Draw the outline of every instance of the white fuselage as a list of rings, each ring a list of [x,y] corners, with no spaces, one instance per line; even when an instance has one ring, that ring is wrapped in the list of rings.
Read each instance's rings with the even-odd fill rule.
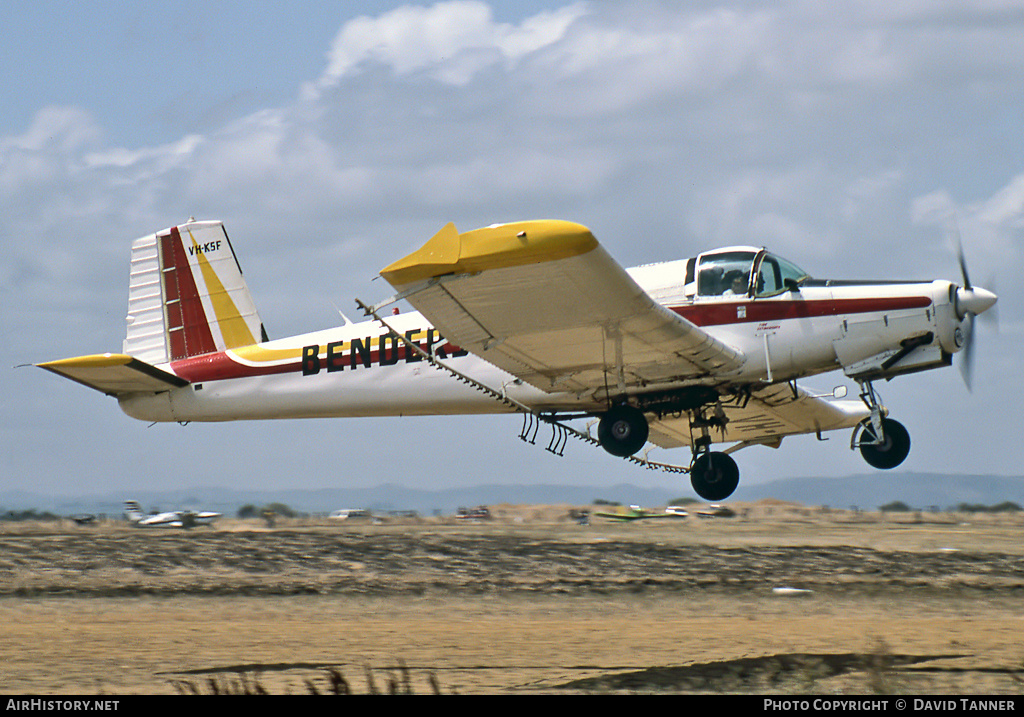
[[[743,354],[745,361],[736,372],[699,381],[725,388],[779,382],[844,368],[852,377],[880,370],[895,374],[949,364],[949,355],[960,348],[956,334],[959,324],[952,300],[956,290],[948,281],[836,285],[814,282],[769,296],[692,296],[684,284],[685,260],[636,268],[629,273],[657,301]],[[429,364],[373,320],[163,364],[160,368],[188,380],[190,385],[155,394],[134,394],[120,399],[121,408],[130,416],[147,421],[216,421],[283,418],[506,413],[510,408]],[[526,384],[480,358],[447,345],[419,312],[388,316],[388,325],[428,352],[436,349],[438,359],[485,385],[537,410],[601,411],[606,401],[595,395],[551,394]],[[893,356],[898,360],[884,369],[876,367]],[[917,342],[908,352],[905,343],[910,338]]]

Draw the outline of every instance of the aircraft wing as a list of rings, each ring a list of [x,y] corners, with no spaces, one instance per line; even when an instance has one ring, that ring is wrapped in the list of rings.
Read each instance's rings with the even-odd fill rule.
[[[127,355],[119,354],[100,354],[60,360],[38,364],[38,366],[112,396],[141,392],[159,392],[188,385],[188,381]]]
[[[146,527],[183,527],[184,523],[183,517],[180,511],[173,511],[143,516],[137,521],[138,525]]]
[[[146,519],[139,521],[139,526],[150,527],[184,527],[184,522],[179,519]]]
[[[594,515],[618,521],[628,522],[652,519],[669,518],[677,518],[681,516],[671,515],[673,514],[645,513],[632,515],[630,514],[622,514],[599,512]]]
[[[714,442],[736,442],[759,443],[776,447],[786,435],[806,434],[853,427],[870,414],[865,404],[859,401],[838,401],[814,396],[798,386],[795,391],[790,384],[776,384],[754,391],[746,401],[738,400],[723,404],[727,422],[724,431],[711,429]],[[691,443],[688,416],[651,418],[649,441],[663,448],[688,447]]]
[[[639,519],[640,516],[631,514],[608,512],[595,512],[594,516],[620,521],[631,521]]]
[[[715,339],[694,324],[659,305],[604,250],[585,226],[562,221],[536,221],[492,226],[460,234],[450,223],[417,251],[383,269],[380,273],[451,342],[546,392],[625,392],[647,385],[719,375],[738,369],[745,359],[739,351]]]

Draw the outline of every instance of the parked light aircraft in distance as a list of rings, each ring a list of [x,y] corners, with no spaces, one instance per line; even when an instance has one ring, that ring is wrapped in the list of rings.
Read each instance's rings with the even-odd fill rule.
[[[223,516],[219,513],[210,511],[191,511],[187,510],[163,512],[157,512],[149,514],[144,513],[139,503],[133,500],[126,500],[124,504],[126,518],[130,524],[136,527],[162,527],[187,528],[212,525],[215,520]]]
[[[706,507],[708,508],[697,510],[696,515],[700,518],[733,517],[737,515],[731,508],[721,505],[713,504]]]
[[[330,513],[328,517],[335,520],[344,520],[362,518],[372,518],[370,511],[366,509],[339,509]]]
[[[685,510],[680,511],[679,507],[673,506],[674,510],[667,509],[663,512],[657,512],[644,509],[637,505],[632,505],[627,509],[619,509],[612,511],[602,511],[593,513],[597,516],[621,522],[629,522],[650,519],[672,518],[679,519],[684,518],[688,515]]]
[[[191,221],[135,240],[132,246],[126,337],[120,354],[87,355],[37,365],[115,397],[124,413],[140,420],[190,422],[258,419],[519,412],[524,419],[520,437],[533,444],[542,423],[552,430],[548,450],[561,456],[568,438],[577,438],[645,467],[689,474],[694,491],[706,500],[722,500],[734,492],[740,475],[731,453],[753,445],[779,446],[785,436],[854,428],[851,444],[871,466],[888,470],[902,463],[911,448],[908,431],[889,416],[872,385],[879,380],[949,365],[962,349],[969,369],[974,319],[997,302],[994,293],[971,285],[961,251],[962,286],[948,281],[856,281],[815,279],[791,262],[760,247],[728,247],[681,260],[623,270],[583,225],[552,220],[500,224],[462,233],[450,222],[420,248],[379,272],[398,293],[372,307],[356,300],[371,320],[269,341],[222,223]],[[841,400],[845,394],[813,395],[798,380],[839,369],[860,386],[860,400]],[[649,442],[661,448],[690,447],[691,458],[686,466],[652,461],[641,450]],[[418,311],[384,316],[382,309],[404,299]],[[597,419],[597,435],[569,424],[576,419]]]

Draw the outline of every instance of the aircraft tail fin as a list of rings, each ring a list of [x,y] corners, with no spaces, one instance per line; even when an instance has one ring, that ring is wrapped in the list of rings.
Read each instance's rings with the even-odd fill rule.
[[[124,509],[126,517],[132,523],[136,523],[145,517],[145,515],[139,503],[133,500],[126,500],[124,503]]]
[[[250,345],[266,340],[266,334],[223,224],[217,221],[190,222],[137,239],[132,246],[127,329],[123,352],[145,363],[157,365],[218,351]]]

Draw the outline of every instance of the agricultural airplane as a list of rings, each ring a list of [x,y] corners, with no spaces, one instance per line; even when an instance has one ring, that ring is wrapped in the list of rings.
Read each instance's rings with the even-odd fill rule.
[[[615,262],[584,225],[550,220],[502,224],[461,233],[450,222],[419,249],[380,271],[398,294],[372,307],[356,300],[370,320],[289,338],[269,341],[222,223],[192,221],[143,237],[132,244],[126,339],[121,353],[81,356],[37,365],[115,397],[125,414],[144,421],[217,421],[257,419],[518,412],[524,416],[520,438],[533,443],[541,423],[552,428],[548,450],[560,456],[572,436],[645,467],[689,474],[694,491],[706,500],[721,501],[736,489],[740,473],[731,453],[754,444],[778,447],[785,436],[853,428],[851,443],[871,466],[887,470],[901,464],[911,448],[908,431],[889,416],[873,387],[874,381],[949,365],[962,348],[969,368],[974,318],[996,304],[996,294],[970,284],[961,251],[962,287],[948,281],[844,281],[815,279],[785,259],[758,247],[732,247],[705,252],[693,258],[626,269]],[[842,400],[846,391],[814,396],[796,381],[838,369],[860,386],[860,401]],[[649,442],[661,448],[690,447],[689,465],[651,462],[641,450]],[[382,308],[405,299],[418,311],[383,316]],[[598,418],[596,435],[569,425],[569,420]],[[723,451],[711,450],[715,443],[732,443]]]
[[[679,509],[667,509],[663,512],[657,512],[644,509],[637,505],[632,505],[627,509],[621,509],[613,511],[606,511],[596,512],[595,516],[609,519],[620,522],[628,522],[652,519],[671,518],[678,519],[685,518],[687,514]]]
[[[145,514],[137,501],[127,499],[124,504],[126,516],[130,524],[136,527],[164,527],[187,528],[203,525],[211,525],[217,519],[221,517],[220,513],[209,511],[191,511],[187,510]]]

